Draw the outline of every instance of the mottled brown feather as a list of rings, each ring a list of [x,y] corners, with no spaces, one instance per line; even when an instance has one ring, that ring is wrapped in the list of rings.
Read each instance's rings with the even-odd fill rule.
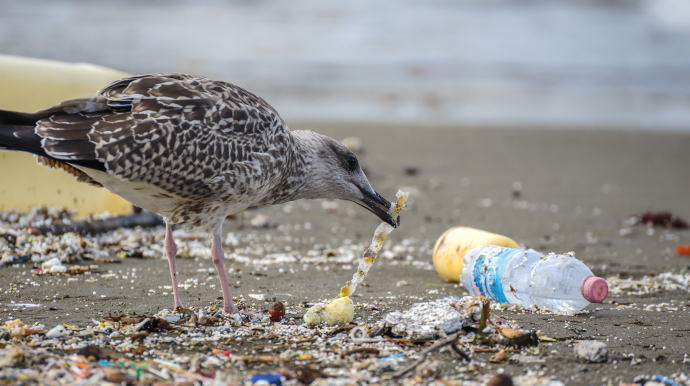
[[[83,182],[96,187],[102,187],[102,185],[94,180],[86,174],[80,170],[75,168],[68,164],[47,157],[37,156],[37,160],[38,164],[43,165],[47,167],[66,172],[71,175],[75,176],[79,182]]]
[[[255,166],[241,165],[258,161],[257,154],[271,155],[260,159],[270,163],[285,164],[283,146],[293,141],[290,133],[275,110],[261,98],[235,85],[190,75],[171,74],[138,76],[117,81],[100,91],[87,112],[75,112],[75,106],[84,106],[78,101],[69,101],[48,111],[55,114],[38,122],[36,133],[43,138],[43,145],[48,155],[61,160],[93,160],[103,162],[105,171],[122,179],[150,184],[183,199],[192,200],[217,199],[223,192],[220,187],[227,183],[239,191],[252,190],[244,185],[248,181],[246,174]],[[274,174],[264,173],[269,180]],[[267,183],[260,180],[255,183]]]

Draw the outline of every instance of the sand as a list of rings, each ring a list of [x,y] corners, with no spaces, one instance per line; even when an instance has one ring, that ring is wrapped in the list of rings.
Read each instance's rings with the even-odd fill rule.
[[[355,322],[379,320],[389,311],[402,310],[419,301],[467,294],[459,285],[443,281],[432,268],[430,250],[438,236],[451,226],[465,225],[507,235],[526,247],[546,252],[573,252],[599,276],[633,278],[670,272],[689,275],[690,257],[675,255],[675,244],[690,244],[690,231],[625,225],[631,214],[665,210],[690,219],[688,157],[690,134],[581,130],[493,129],[310,125],[292,124],[291,129],[309,128],[339,139],[355,135],[363,141],[371,184],[390,201],[399,187],[411,191],[410,209],[401,216],[402,224],[386,241],[392,245],[411,243],[413,253],[399,252],[397,258],[379,258],[353,300],[357,303],[375,304],[379,311],[356,308]],[[604,304],[588,306],[587,313],[570,317],[506,311],[493,311],[558,341],[539,345],[547,361],[542,364],[488,364],[487,371],[521,374],[527,369],[544,369],[569,385],[629,382],[638,374],[669,374],[679,371],[690,372],[690,365],[682,361],[689,352],[690,292],[662,290],[651,294],[610,296]],[[30,264],[0,268],[0,310],[4,320],[17,317],[28,323],[38,321],[50,327],[58,323],[84,325],[99,314],[150,314],[173,305],[166,261],[126,258],[119,264],[99,264],[103,270],[123,271],[117,278],[93,280],[99,275],[79,276],[73,281],[47,276],[33,277]],[[286,207],[268,207],[247,211],[249,219],[261,213],[277,224],[293,224],[289,231],[274,228],[237,230],[238,220],[227,220],[224,230],[238,234],[253,233],[305,255],[316,244],[367,244],[380,220],[352,203],[339,203],[337,208],[306,201]],[[298,305],[335,297],[357,266],[343,263],[269,265],[261,269],[229,260],[225,265],[237,270],[229,279],[234,294],[267,309],[271,303],[248,299],[249,294],[262,293],[287,303],[291,317],[298,317],[307,309]],[[220,304],[221,295],[217,280],[210,258],[178,259],[180,282],[196,277],[201,285],[180,291],[184,305]],[[595,339],[608,343],[610,360],[601,364],[581,364],[569,346],[571,339]],[[513,183],[520,182],[523,190],[517,199],[513,194]],[[32,308],[11,306],[12,302],[42,304]],[[476,353],[475,358],[486,361],[492,353]],[[630,353],[643,360],[632,367]],[[402,279],[409,285],[395,286]],[[406,173],[403,166],[417,173]],[[281,234],[293,237],[288,241]]]

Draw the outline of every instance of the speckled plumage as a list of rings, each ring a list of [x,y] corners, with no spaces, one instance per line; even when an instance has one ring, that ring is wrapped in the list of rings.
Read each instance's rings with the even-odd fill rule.
[[[294,196],[305,180],[305,161],[296,147],[295,139],[276,111],[261,98],[235,85],[191,75],[174,74],[138,76],[117,81],[102,90],[89,103],[69,101],[44,112],[53,114],[37,122],[36,132],[42,139],[42,145],[50,157],[67,161],[99,161],[105,168],[99,171],[77,166],[95,182],[115,191],[135,204],[159,213],[172,223],[187,222],[193,227],[210,233],[226,215],[251,205],[285,202]]]

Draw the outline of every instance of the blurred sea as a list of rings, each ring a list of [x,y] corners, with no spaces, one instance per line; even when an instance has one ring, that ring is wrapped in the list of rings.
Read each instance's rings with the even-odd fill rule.
[[[307,0],[275,1],[255,0],[233,1],[167,1],[1,0],[0,5],[0,53],[100,64],[133,73],[188,72],[232,82],[258,93],[276,107],[286,121],[369,122],[487,126],[524,126],[633,129],[690,132],[690,0],[431,0],[353,0],[338,2]]]

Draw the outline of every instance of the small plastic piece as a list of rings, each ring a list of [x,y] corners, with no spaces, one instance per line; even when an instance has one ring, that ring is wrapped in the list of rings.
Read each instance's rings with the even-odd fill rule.
[[[340,324],[349,323],[354,319],[354,305],[349,297],[343,297],[341,298],[337,298],[325,304],[321,303],[315,305],[306,312],[303,318],[307,326],[312,327],[324,323],[329,326]]]
[[[690,245],[682,245],[678,244],[677,246],[676,244],[676,251],[678,255],[690,255]]]
[[[283,376],[281,374],[267,373],[259,373],[251,376],[251,384],[255,384],[261,381],[268,383],[269,385],[280,386],[282,385],[282,380]]]
[[[347,282],[346,286],[342,287],[339,296],[344,297],[351,296],[355,291],[357,287],[363,280],[373,264],[389,233],[396,228],[384,222],[382,222],[377,228],[374,236],[370,245],[365,251],[352,280]],[[396,218],[401,210],[405,208],[405,203],[409,194],[400,190],[396,193],[397,202],[391,204],[390,210],[392,218]]]
[[[70,334],[69,333],[65,327],[61,324],[59,324],[47,332],[46,335],[47,338],[55,338],[60,337],[66,335]]]

